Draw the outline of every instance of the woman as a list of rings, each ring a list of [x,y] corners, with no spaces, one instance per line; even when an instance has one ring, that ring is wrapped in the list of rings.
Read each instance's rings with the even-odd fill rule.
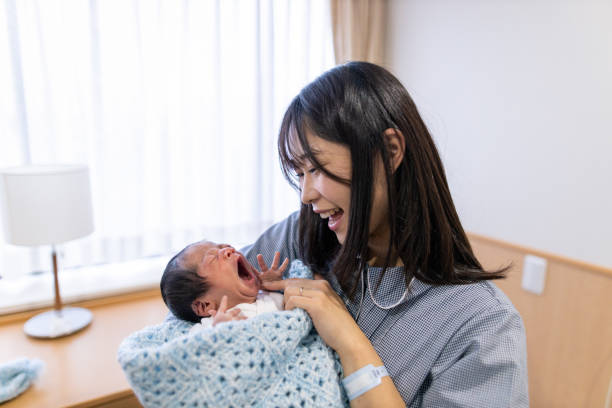
[[[286,309],[301,307],[309,313],[321,338],[339,354],[352,407],[436,406],[443,407],[519,407],[528,405],[525,336],[521,318],[508,299],[489,280],[503,278],[505,270],[486,272],[476,260],[455,209],[436,147],[408,92],[394,76],[379,66],[357,61],[332,69],[304,88],[288,107],[281,126],[278,144],[284,175],[301,191],[301,210],[265,232],[255,244],[245,249],[246,256],[254,261],[254,254],[281,251],[281,257],[300,258],[325,278],[321,280],[291,280],[266,283],[267,290],[284,290]]]

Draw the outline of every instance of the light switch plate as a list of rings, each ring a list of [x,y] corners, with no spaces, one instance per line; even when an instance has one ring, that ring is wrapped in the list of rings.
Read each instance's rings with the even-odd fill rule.
[[[522,279],[522,287],[527,291],[540,295],[543,293],[546,278],[547,260],[538,256],[530,255],[526,255],[524,259],[524,263]]]

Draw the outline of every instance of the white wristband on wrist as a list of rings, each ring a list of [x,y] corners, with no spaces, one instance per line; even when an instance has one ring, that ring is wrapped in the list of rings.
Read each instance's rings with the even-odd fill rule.
[[[364,393],[377,386],[381,383],[381,378],[389,374],[384,366],[375,367],[371,364],[368,364],[342,380],[345,390],[350,401],[351,401]]]

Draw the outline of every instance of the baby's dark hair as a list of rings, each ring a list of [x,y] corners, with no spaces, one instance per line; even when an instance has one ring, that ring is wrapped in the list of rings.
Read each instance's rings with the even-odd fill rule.
[[[196,323],[200,321],[201,317],[196,314],[192,308],[192,302],[199,297],[205,294],[209,289],[209,285],[206,279],[197,274],[196,265],[189,265],[181,260],[184,253],[190,246],[187,246],[177,254],[168,262],[161,279],[160,286],[162,298],[169,309],[177,318]]]

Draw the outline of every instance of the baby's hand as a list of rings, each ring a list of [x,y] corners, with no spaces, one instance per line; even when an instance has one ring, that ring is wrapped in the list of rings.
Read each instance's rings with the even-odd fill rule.
[[[224,295],[220,303],[218,310],[210,310],[210,314],[213,319],[212,325],[214,326],[222,322],[237,321],[246,319],[246,317],[242,315],[240,309],[234,309],[227,312],[227,296]]]
[[[287,267],[289,263],[289,259],[287,257],[279,267],[280,253],[276,252],[271,266],[272,267],[268,268],[265,262],[262,254],[258,254],[257,257],[258,263],[261,269],[260,278],[262,282],[270,281],[274,281],[281,280],[283,273]]]

